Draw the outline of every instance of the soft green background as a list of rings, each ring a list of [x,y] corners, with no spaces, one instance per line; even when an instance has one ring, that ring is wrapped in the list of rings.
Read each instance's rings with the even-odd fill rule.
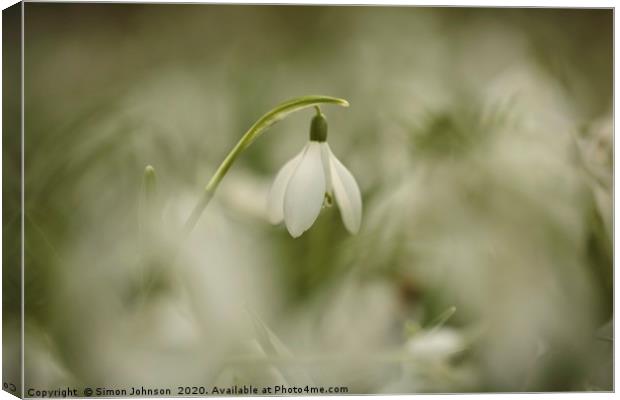
[[[233,384],[346,385],[355,393],[401,392],[612,390],[612,241],[612,10],[164,5],[25,4],[26,283],[26,387],[51,388],[66,384],[113,387]],[[259,116],[283,100],[310,93],[347,98],[351,108],[323,107],[330,122],[330,147],[357,179],[365,202],[361,233],[348,236],[335,206],[324,211],[310,231],[297,240],[266,221],[265,200],[275,172],[307,142],[311,110],[297,113],[275,126],[236,162],[174,265],[165,256],[208,178],[239,137]],[[142,172],[148,163],[157,169],[161,221],[144,236],[138,229]]]

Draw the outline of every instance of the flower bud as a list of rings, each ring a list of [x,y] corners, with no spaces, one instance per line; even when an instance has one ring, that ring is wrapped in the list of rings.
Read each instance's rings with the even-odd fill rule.
[[[318,142],[325,142],[327,138],[327,122],[324,114],[317,110],[317,114],[313,118],[311,122],[310,133],[310,140]]]

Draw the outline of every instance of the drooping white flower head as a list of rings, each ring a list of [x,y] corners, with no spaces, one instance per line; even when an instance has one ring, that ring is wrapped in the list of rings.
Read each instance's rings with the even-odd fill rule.
[[[273,184],[269,195],[268,206],[269,219],[271,223],[278,224],[284,221],[289,232],[295,238],[310,228],[318,216],[323,206],[325,199],[335,198],[345,227],[350,233],[355,234],[359,231],[361,223],[362,205],[360,190],[354,177],[335,156],[326,141],[327,133],[327,123],[324,115],[317,108],[317,115],[312,119],[310,134],[310,140],[299,153],[285,164],[278,173]]]

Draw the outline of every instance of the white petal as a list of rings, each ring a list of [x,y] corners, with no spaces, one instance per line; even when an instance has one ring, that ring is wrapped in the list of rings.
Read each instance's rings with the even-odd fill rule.
[[[330,159],[331,152],[327,142],[320,142],[321,152],[321,160],[322,162],[326,180],[326,192],[331,193],[332,189]]]
[[[284,198],[284,215],[285,223],[290,234],[294,237],[298,237],[312,225],[318,216],[321,210],[326,188],[325,174],[321,158],[321,148],[318,142],[311,141],[308,145],[306,151],[289,181]]]
[[[350,233],[355,234],[359,231],[361,223],[362,209],[362,204],[360,191],[354,177],[334,155],[330,148],[330,161],[333,190],[338,204],[343,222],[346,228]]]
[[[300,153],[299,153],[285,164],[280,170],[276,176],[269,193],[268,200],[268,217],[270,222],[275,225],[281,223],[284,217],[284,199],[286,188],[293,174],[303,155],[307,149],[308,145],[306,145]]]

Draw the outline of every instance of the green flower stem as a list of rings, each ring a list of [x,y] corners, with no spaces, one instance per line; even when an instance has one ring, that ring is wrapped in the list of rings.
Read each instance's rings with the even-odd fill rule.
[[[436,331],[442,327],[452,315],[456,312],[456,306],[452,306],[443,312],[434,320],[429,324],[429,331],[432,332]]]
[[[185,224],[184,231],[185,236],[189,235],[196,225],[202,213],[214,195],[219,184],[239,155],[257,138],[267,129],[291,113],[310,107],[317,106],[320,104],[333,104],[348,107],[349,103],[346,100],[327,96],[312,95],[300,97],[284,102],[274,108],[265,114],[252,125],[222,162],[209,182]]]

